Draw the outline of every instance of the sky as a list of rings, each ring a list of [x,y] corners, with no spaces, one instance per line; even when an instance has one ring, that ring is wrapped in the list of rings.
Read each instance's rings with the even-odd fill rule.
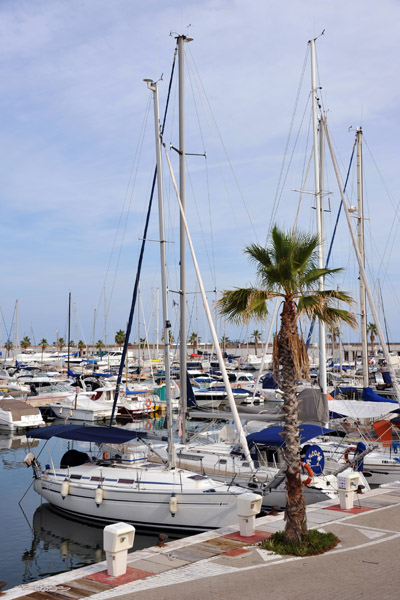
[[[357,128],[363,128],[364,195],[366,267],[381,316],[385,313],[390,341],[400,341],[399,298],[400,265],[398,204],[400,187],[398,163],[399,109],[400,3],[396,0],[311,1],[307,0],[195,0],[183,2],[152,0],[3,0],[0,4],[0,245],[0,343],[28,336],[35,342],[67,335],[68,297],[72,298],[71,337],[75,340],[112,342],[116,331],[126,327],[155,162],[152,96],[142,79],[159,80],[160,112],[164,112],[177,35],[188,35],[194,40],[185,44],[186,206],[189,226],[211,307],[221,291],[254,283],[254,269],[242,251],[251,242],[265,243],[273,221],[289,231],[298,212],[300,189],[304,188],[298,222],[299,230],[315,232],[313,169],[304,183],[312,145],[309,40],[316,38],[319,101],[326,115],[343,181],[346,177]],[[161,337],[158,212],[155,194],[141,280],[140,308],[130,340]],[[165,156],[163,167],[170,319],[177,339],[179,268],[178,209]],[[347,226],[342,214],[329,266],[344,268],[333,284],[357,296],[358,274]],[[188,329],[206,342],[209,338],[192,264],[188,254]],[[178,180],[178,141],[178,77],[173,78],[164,142]],[[326,204],[324,241],[329,244],[341,197],[326,149],[325,191]],[[266,340],[269,322],[239,328],[216,318],[219,335],[244,340],[257,328]],[[351,168],[348,189],[348,204],[356,205],[356,172]],[[344,339],[359,341],[359,332],[343,331]]]

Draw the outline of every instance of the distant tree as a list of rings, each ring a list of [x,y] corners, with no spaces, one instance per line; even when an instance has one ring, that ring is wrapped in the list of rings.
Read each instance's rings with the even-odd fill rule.
[[[371,350],[373,355],[374,353],[374,342],[378,333],[376,324],[372,322],[371,322],[367,324],[367,332],[368,334],[369,332],[372,349]]]
[[[328,330],[327,338],[331,341],[332,345],[332,355],[334,355],[336,345],[336,341],[339,337],[340,335],[340,331],[339,327],[335,326],[331,326]]]
[[[20,344],[21,348],[26,349],[30,347],[31,345],[31,341],[29,337],[27,336],[25,336],[20,342]]]
[[[188,342],[192,345],[193,349],[193,354],[195,354],[197,349],[197,346],[200,341],[200,339],[197,333],[193,332],[189,338]]]
[[[75,342],[73,341],[75,340],[70,340],[69,346],[72,348],[76,346]]]
[[[12,341],[8,339],[5,343],[4,346],[7,351],[7,356],[8,356],[10,351],[14,346],[14,345]]]
[[[262,335],[260,331],[256,329],[256,331],[255,329],[251,335],[251,338],[254,338],[255,349],[255,353],[257,356],[257,348],[258,342],[261,336]]]
[[[96,348],[101,352],[102,350],[105,346],[102,340],[100,339],[99,339],[96,344]]]
[[[230,340],[226,335],[222,336],[220,341],[221,343],[223,352],[227,351],[226,350],[226,347],[229,345],[230,341]]]
[[[86,346],[86,344],[81,340],[79,340],[78,345],[79,356],[81,357],[83,352],[83,350]]]
[[[58,346],[60,353],[61,353],[66,344],[66,343],[63,337],[60,337],[58,340]]]
[[[124,330],[121,329],[117,331],[115,335],[115,343],[119,345],[123,345],[125,343],[126,333]]]
[[[147,340],[145,336],[144,338],[140,338],[140,344],[143,346],[147,344]]]
[[[169,343],[171,344],[175,342],[174,336],[171,330],[172,329],[168,329]],[[163,344],[164,342],[164,331],[162,331],[161,336],[161,340]]]
[[[45,350],[48,345],[48,343],[47,339],[43,338],[39,343],[40,347],[41,345],[42,355],[42,363],[43,361],[43,355]]]

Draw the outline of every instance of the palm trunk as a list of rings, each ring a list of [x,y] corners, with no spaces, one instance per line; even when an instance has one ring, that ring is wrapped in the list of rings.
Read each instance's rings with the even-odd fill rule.
[[[287,541],[300,541],[307,531],[305,502],[303,494],[300,473],[300,446],[298,412],[298,403],[296,395],[296,380],[298,375],[294,355],[296,348],[294,340],[298,340],[296,314],[296,304],[291,300],[285,300],[281,317],[281,326],[279,334],[279,361],[282,367],[282,388],[284,401],[283,408],[285,414],[284,421],[285,443],[284,458],[286,465],[285,477],[286,485],[286,503],[285,519],[286,523],[285,534]]]

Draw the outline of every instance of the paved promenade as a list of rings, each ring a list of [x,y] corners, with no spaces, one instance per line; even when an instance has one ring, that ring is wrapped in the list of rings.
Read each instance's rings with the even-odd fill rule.
[[[31,600],[70,600],[90,597],[90,600],[192,600],[212,598],[235,600],[253,600],[273,598],[279,600],[357,600],[376,595],[382,600],[399,598],[400,592],[396,575],[400,544],[400,485],[373,490],[357,496],[353,510],[344,510],[328,501],[307,507],[308,527],[334,532],[341,541],[335,549],[323,555],[303,558],[278,556],[267,552],[258,545],[260,540],[284,528],[282,515],[257,518],[255,536],[251,538],[240,537],[237,527],[231,527],[171,542],[162,547],[155,547],[128,554],[128,567],[126,575],[116,578],[109,577],[104,562],[8,590],[3,595],[2,600],[26,599]]]

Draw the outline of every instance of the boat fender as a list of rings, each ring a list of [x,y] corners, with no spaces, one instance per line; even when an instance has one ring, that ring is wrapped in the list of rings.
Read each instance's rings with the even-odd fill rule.
[[[66,479],[62,482],[61,487],[61,495],[64,500],[67,495],[68,496],[70,483],[68,479]]]
[[[109,454],[107,452],[103,452],[102,456],[103,460],[107,460],[109,458]]]
[[[304,480],[302,480],[302,485],[306,486],[310,484],[312,482],[314,474],[313,473],[312,469],[309,464],[305,462],[301,462],[300,464],[302,468],[306,470],[308,475],[308,477]]]
[[[146,407],[149,408],[152,406],[152,403],[150,398],[147,398],[146,401]]]
[[[176,495],[173,493],[172,492],[169,502],[169,509],[172,516],[174,517],[177,512],[178,507],[178,503]]]
[[[96,490],[95,497],[95,502],[97,506],[98,507],[99,507],[103,500],[104,496],[102,487],[99,485]]]
[[[24,461],[23,462],[27,465],[25,466],[30,467],[35,461],[35,457],[33,453],[28,453],[24,459]]]
[[[350,463],[349,454],[350,452],[354,452],[356,451],[356,447],[354,446],[350,446],[349,449],[348,447],[344,453],[344,458],[346,463]]]

